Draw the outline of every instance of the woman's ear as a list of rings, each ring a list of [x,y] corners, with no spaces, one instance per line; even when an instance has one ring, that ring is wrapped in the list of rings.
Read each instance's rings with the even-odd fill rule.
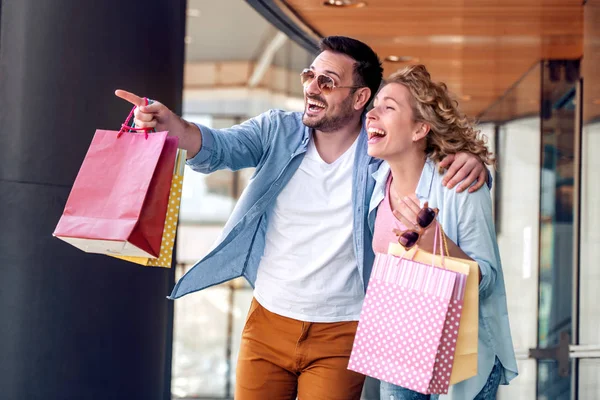
[[[359,88],[356,92],[357,95],[354,102],[354,106],[355,110],[360,110],[364,108],[367,104],[371,95],[371,90],[367,87],[362,87],[364,88]]]
[[[430,130],[430,125],[426,123],[422,122],[420,122],[417,127],[417,129],[414,134],[413,137],[413,141],[418,141],[426,137]]]

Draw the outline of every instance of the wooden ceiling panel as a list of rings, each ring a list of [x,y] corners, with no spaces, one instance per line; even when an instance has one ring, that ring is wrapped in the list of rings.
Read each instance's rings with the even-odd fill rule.
[[[290,9],[309,27],[322,36],[333,35],[343,35],[357,38],[372,46],[382,59],[390,55],[414,57],[415,61],[426,65],[435,80],[444,81],[462,102],[462,109],[469,114],[478,115],[500,96],[540,59],[571,59],[580,58],[582,54],[583,8],[580,0],[447,0],[442,4],[436,0],[366,0],[367,6],[360,8],[337,8],[324,6],[322,0],[286,0],[281,5]],[[385,77],[407,64],[384,62]]]
[[[454,61],[458,62],[511,60],[554,59],[568,59],[577,58],[581,55],[579,47],[581,42],[576,38],[568,43],[552,45],[521,45],[517,46],[508,44],[494,43],[478,45],[466,44],[424,44],[420,46],[413,44],[382,45],[370,44],[378,53],[382,59],[390,55],[409,56],[423,58]]]
[[[440,0],[364,0],[367,4],[367,8],[392,8],[425,7],[451,8],[462,7],[497,7],[501,6],[510,7],[538,7],[542,8],[563,7],[573,7],[582,5],[582,0],[488,0],[446,0],[440,5]],[[324,0],[286,0],[285,2],[295,7],[301,5],[303,10],[311,11],[321,11],[325,8],[332,10],[338,10],[334,7],[331,8],[323,7]],[[349,8],[349,10],[363,9],[365,8]]]
[[[339,34],[346,35],[351,31],[355,36],[369,35],[386,37],[409,34],[419,36],[445,35],[449,34],[486,36],[509,35],[531,36],[540,35],[565,35],[572,34],[574,28],[582,31],[582,19],[581,6],[578,10],[566,9],[557,9],[550,12],[541,13],[517,8],[510,12],[505,12],[501,9],[476,10],[465,8],[451,10],[447,9],[396,9],[392,8],[375,11],[371,11],[366,8],[357,10],[351,14],[339,11],[329,14],[316,14],[311,18],[315,26],[321,27],[318,31],[324,35]],[[460,12],[459,16],[451,17],[453,12]],[[390,18],[394,13],[396,17]]]

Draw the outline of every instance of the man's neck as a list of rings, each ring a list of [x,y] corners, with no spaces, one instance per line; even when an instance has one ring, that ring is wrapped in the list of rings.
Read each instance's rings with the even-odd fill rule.
[[[413,151],[388,161],[392,174],[392,188],[396,195],[399,197],[409,196],[415,193],[422,173],[426,158],[425,154],[421,151]]]
[[[313,140],[314,138],[316,148],[320,156],[326,163],[330,164],[335,161],[350,148],[360,133],[362,128],[362,119],[359,117],[336,131],[323,132],[316,130],[314,131]]]

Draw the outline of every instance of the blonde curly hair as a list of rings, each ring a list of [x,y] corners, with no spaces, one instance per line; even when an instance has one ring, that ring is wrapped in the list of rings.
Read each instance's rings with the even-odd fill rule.
[[[411,103],[415,121],[430,124],[430,130],[426,138],[426,154],[437,163],[442,160],[445,156],[459,152],[467,152],[477,156],[486,164],[492,165],[494,161],[493,155],[486,146],[487,138],[474,129],[472,122],[458,110],[458,102],[452,99],[445,83],[432,81],[430,74],[424,65],[419,64],[408,66],[393,74],[386,80],[384,84],[397,83],[403,85],[411,92]]]

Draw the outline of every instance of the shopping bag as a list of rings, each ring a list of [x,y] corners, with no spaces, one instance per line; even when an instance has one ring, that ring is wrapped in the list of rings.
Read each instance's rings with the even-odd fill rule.
[[[457,273],[451,270],[435,267],[433,254],[427,263],[386,254],[377,253],[360,318],[348,368],[354,371],[425,394],[429,393],[436,359],[448,308],[455,286]]]
[[[105,254],[155,258],[159,256],[178,142],[178,138],[168,137],[168,132],[142,133],[132,132],[127,125],[133,114],[133,109],[120,131],[97,130],[74,183],[63,213],[53,235],[87,252]]]
[[[464,289],[464,295],[460,320],[451,375],[449,383],[452,385],[477,375],[479,315],[479,285],[478,281],[479,267],[476,261],[445,256],[444,260],[445,268],[461,273],[467,272],[467,280]],[[430,253],[421,251],[414,248],[408,254],[400,244],[390,243],[388,253],[397,256],[413,257],[414,261],[427,262],[433,257]],[[436,255],[434,263],[440,266],[442,259],[440,255]],[[445,239],[443,231],[441,231],[442,238]],[[465,272],[465,265],[469,267]],[[449,311],[453,312],[452,307]],[[454,299],[456,294],[453,294]]]
[[[152,266],[170,268],[172,264],[172,257],[177,228],[183,181],[183,176],[186,158],[186,151],[179,149],[177,154],[169,198],[159,257],[157,258],[122,256],[113,256],[131,262],[146,266]]]

